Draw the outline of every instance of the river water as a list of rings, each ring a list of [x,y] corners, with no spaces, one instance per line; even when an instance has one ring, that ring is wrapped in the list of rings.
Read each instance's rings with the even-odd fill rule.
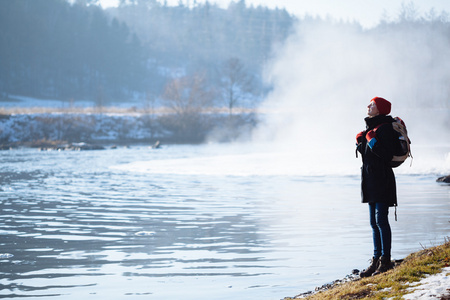
[[[155,150],[144,146],[97,151],[65,152],[22,149],[0,152],[1,169],[0,262],[0,298],[58,299],[280,299],[300,293],[349,274],[353,268],[365,268],[371,256],[371,232],[368,222],[368,207],[360,203],[358,166],[354,173],[306,175],[294,172],[290,173],[266,163],[271,158],[264,153],[240,153],[238,148],[222,153],[223,146],[188,146],[177,145]],[[449,234],[450,186],[436,183],[436,174],[397,174],[399,202],[397,223],[390,215],[393,234],[393,258],[400,258],[425,246],[442,243]]]

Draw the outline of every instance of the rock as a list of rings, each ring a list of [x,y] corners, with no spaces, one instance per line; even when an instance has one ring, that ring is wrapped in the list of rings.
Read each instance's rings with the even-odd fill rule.
[[[450,175],[446,176],[440,177],[435,181],[439,182],[450,183]]]
[[[347,275],[343,278],[341,279],[337,279],[332,282],[324,284],[324,285],[317,287],[316,287],[314,291],[309,291],[298,295],[293,298],[295,299],[299,299],[306,298],[310,296],[319,292],[328,290],[340,285],[351,281],[355,281],[360,279],[359,272],[359,270],[355,269],[353,271],[352,269],[352,274]]]
[[[152,149],[159,149],[161,146],[161,144],[159,140],[157,141],[156,142],[152,147]]]

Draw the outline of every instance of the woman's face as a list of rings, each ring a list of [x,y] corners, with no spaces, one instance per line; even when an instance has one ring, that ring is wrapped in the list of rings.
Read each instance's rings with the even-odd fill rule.
[[[371,117],[373,117],[380,114],[379,113],[379,112],[375,102],[373,101],[371,101],[368,106],[367,105],[368,110],[367,114]]]

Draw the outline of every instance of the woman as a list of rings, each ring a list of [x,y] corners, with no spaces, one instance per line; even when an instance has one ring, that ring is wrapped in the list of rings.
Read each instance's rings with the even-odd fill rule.
[[[357,143],[357,149],[362,155],[361,181],[362,193],[362,203],[369,203],[370,219],[370,224],[372,228],[374,253],[370,266],[359,274],[362,278],[378,274],[386,271],[391,268],[391,247],[392,237],[388,217],[389,206],[397,206],[396,187],[395,177],[392,168],[389,166],[393,156],[395,142],[398,137],[391,124],[394,120],[389,114],[391,110],[391,103],[385,99],[380,97],[375,97],[370,102],[368,106],[368,117],[365,118],[366,126],[366,130],[358,133],[356,137]]]

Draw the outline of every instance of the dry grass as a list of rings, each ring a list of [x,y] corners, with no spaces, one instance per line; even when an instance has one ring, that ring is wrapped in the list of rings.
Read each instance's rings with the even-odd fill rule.
[[[403,295],[409,293],[405,290],[410,287],[410,283],[419,281],[427,275],[439,273],[443,268],[450,265],[450,239],[446,239],[444,244],[419,251],[408,256],[404,260],[399,266],[385,273],[372,277],[362,279],[337,286],[329,290],[317,293],[306,298],[310,300],[345,299],[401,299]],[[284,298],[287,300],[296,298]]]

